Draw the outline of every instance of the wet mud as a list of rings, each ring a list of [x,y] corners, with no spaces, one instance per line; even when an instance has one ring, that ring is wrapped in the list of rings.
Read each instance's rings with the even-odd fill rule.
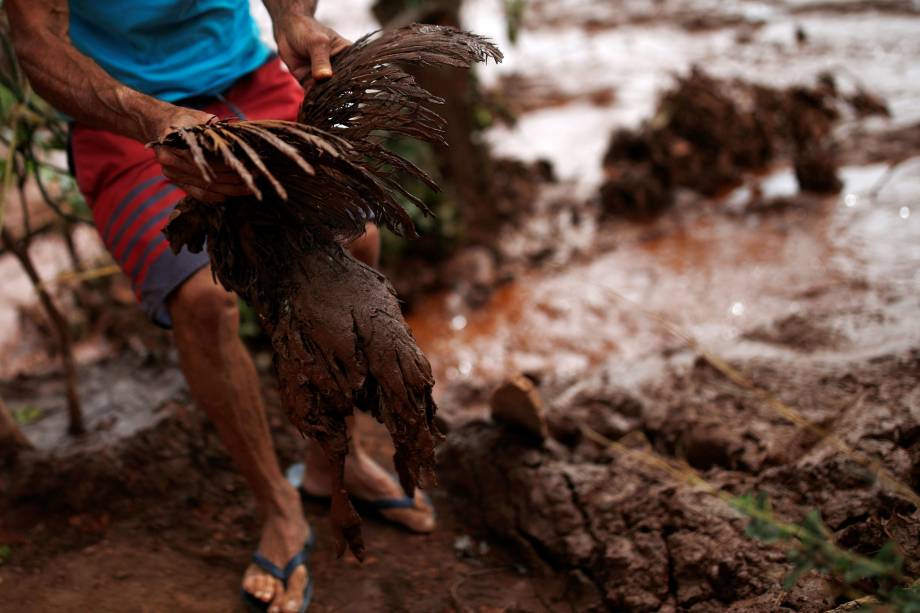
[[[158,362],[131,355],[81,368],[80,391],[86,411],[88,434],[80,441],[68,436],[61,397],[62,385],[55,377],[29,377],[0,383],[0,391],[14,410],[36,405],[43,413],[24,428],[35,448],[0,470],[0,537],[11,550],[0,566],[0,597],[18,611],[187,611],[193,613],[244,611],[238,595],[241,574],[258,543],[259,527],[251,494],[203,413],[194,407],[171,354]],[[305,498],[305,513],[319,536],[312,567],[318,589],[310,611],[337,611],[448,610],[458,603],[475,609],[496,605],[538,610],[542,599],[560,594],[566,587],[555,580],[537,579],[488,539],[471,536],[445,503],[443,491],[431,492],[440,523],[432,535],[412,535],[372,517],[364,521],[364,534],[370,550],[363,563],[349,556],[339,558],[327,519],[328,505]],[[302,459],[302,440],[285,417],[273,374],[261,373],[273,439],[283,466]],[[389,468],[394,449],[385,430],[368,419],[357,420],[368,453]],[[134,325],[144,325],[139,313]]]
[[[782,551],[750,539],[744,532],[745,521],[722,501],[628,456],[612,454],[580,436],[581,424],[636,450],[686,461],[712,483],[735,496],[754,491],[769,493],[778,516],[798,521],[810,507],[819,509],[838,543],[871,555],[892,538],[908,561],[906,572],[915,573],[920,557],[917,535],[920,513],[910,502],[871,480],[862,467],[842,456],[832,444],[785,421],[760,400],[732,386],[720,373],[686,350],[670,356],[639,380],[625,372],[635,365],[617,364],[599,369],[591,378],[547,401],[551,439],[539,446],[518,430],[486,421],[471,422],[452,432],[441,458],[447,488],[472,500],[491,500],[472,514],[480,526],[501,535],[537,564],[568,574],[573,582],[587,577],[594,600],[586,609],[636,611],[680,610],[823,611],[832,608],[838,596],[834,586],[815,575],[787,593],[780,585],[790,568]],[[920,373],[920,349],[873,360],[829,364],[760,359],[732,362],[762,385],[773,390],[829,432],[882,462],[901,481],[917,489],[920,431],[916,381]],[[617,382],[630,378],[628,387]]]
[[[845,111],[861,118],[877,115],[890,117],[887,105],[876,96],[862,89],[847,97],[840,93],[832,73],[821,74],[816,85],[778,89],[739,80],[729,81],[716,78],[695,66],[689,75],[679,79],[674,88],[663,93],[653,116],[638,131],[620,130],[613,135],[603,161],[607,178],[600,188],[601,204],[606,215],[646,217],[660,213],[674,202],[676,190],[684,188],[711,198],[739,185],[747,174],[761,172],[782,160],[791,160],[799,188],[804,192],[831,194],[838,192],[842,186],[838,173],[837,144],[829,137]]]
[[[918,186],[916,168],[906,165],[886,184],[886,166],[846,167],[841,197],[806,199],[798,195],[792,168],[758,179],[757,188],[770,195],[783,194],[790,204],[781,209],[732,208],[758,190],[747,187],[719,202],[685,201],[673,215],[648,224],[597,228],[617,235],[616,248],[552,275],[526,276],[500,289],[485,310],[469,314],[448,296],[439,304],[457,322],[450,338],[420,337],[441,377],[454,382],[453,394],[440,399],[444,415],[453,426],[440,456],[444,485],[463,500],[490,500],[465,515],[482,531],[501,537],[534,566],[567,576],[582,610],[659,611],[826,611],[847,599],[833,583],[813,573],[788,592],[780,586],[790,567],[783,551],[747,538],[744,518],[698,488],[584,438],[582,426],[644,454],[687,463],[711,484],[732,495],[767,492],[779,517],[799,522],[810,508],[819,510],[839,544],[871,556],[889,540],[896,543],[910,575],[918,572],[920,509],[836,446],[837,439],[882,465],[897,481],[916,492],[920,486],[920,332],[914,319],[918,303],[917,252],[910,246],[919,236],[910,211]],[[489,376],[495,372],[523,372],[539,384],[550,437],[535,443],[532,431],[489,416],[490,392],[504,380]],[[759,395],[736,385],[662,321],[661,317],[805,417],[815,430],[787,420]]]
[[[917,492],[920,461],[920,330],[916,325],[919,253],[912,246],[920,237],[912,212],[920,184],[914,159],[892,154],[886,164],[842,167],[842,195],[824,197],[800,195],[792,167],[753,178],[721,199],[682,198],[666,217],[642,224],[602,221],[592,229],[599,253],[571,253],[558,268],[522,274],[498,288],[484,308],[471,311],[454,291],[433,300],[409,319],[440,380],[450,382],[439,403],[450,431],[440,456],[442,482],[467,508],[465,516],[475,527],[508,543],[534,568],[567,577],[568,597],[578,610],[669,611],[826,611],[847,600],[837,585],[814,573],[789,591],[780,587],[790,568],[783,550],[747,538],[744,520],[721,501],[628,455],[614,453],[583,437],[583,426],[640,453],[685,463],[724,492],[737,496],[756,491],[768,493],[780,518],[799,522],[809,509],[818,509],[839,544],[871,556],[890,540],[896,544],[910,576],[918,572],[920,513],[914,503],[839,449],[837,440],[881,464],[899,483]],[[748,376],[757,387],[799,411],[815,429],[788,421],[758,394],[738,386],[712,365],[700,347]],[[539,384],[540,404],[520,394],[514,412],[495,404],[494,390],[511,386],[516,372]],[[544,405],[548,437],[541,443],[527,423],[534,404]],[[451,333],[435,332],[432,316],[451,321]],[[698,345],[670,332],[675,327]]]

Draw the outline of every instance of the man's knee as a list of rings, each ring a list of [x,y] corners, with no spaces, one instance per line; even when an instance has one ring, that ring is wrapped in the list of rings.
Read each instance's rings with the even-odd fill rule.
[[[207,268],[197,273],[178,288],[170,300],[169,307],[175,333],[184,336],[191,336],[207,343],[219,343],[231,338],[235,338],[238,333],[239,315],[236,295],[228,292],[214,282]]]

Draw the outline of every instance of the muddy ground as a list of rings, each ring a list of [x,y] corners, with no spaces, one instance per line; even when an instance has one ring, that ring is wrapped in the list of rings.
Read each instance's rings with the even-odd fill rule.
[[[63,443],[58,415],[47,416],[28,429],[39,457],[26,457],[4,477],[3,541],[12,546],[12,555],[0,572],[2,599],[22,611],[242,611],[238,595],[239,576],[255,546],[258,531],[249,494],[205,419],[187,400],[185,387],[169,355],[140,357],[127,354],[116,362],[105,362],[83,369],[81,389],[92,434],[81,444]],[[306,513],[319,532],[319,545],[313,566],[319,590],[312,611],[446,610],[455,600],[472,606],[519,603],[527,608],[538,608],[537,586],[520,564],[483,540],[472,538],[443,504],[444,493],[432,492],[442,520],[437,533],[416,537],[370,519],[364,523],[369,556],[362,566],[351,556],[337,560],[324,504],[306,500]],[[29,402],[54,410],[61,387],[53,378],[37,378],[4,384],[4,393],[14,407]],[[297,461],[300,438],[283,418],[272,377],[265,377],[276,445],[285,463]],[[385,463],[392,452],[385,434],[373,424],[364,423],[371,451]]]
[[[442,524],[432,536],[411,536],[369,519],[365,527],[370,559],[361,567],[350,557],[336,560],[321,503],[305,507],[320,531],[315,611],[658,611],[826,611],[841,601],[833,585],[812,573],[788,593],[779,588],[788,567],[782,551],[747,539],[742,520],[724,504],[631,458],[605,451],[579,434],[580,423],[641,452],[685,461],[713,484],[732,494],[765,491],[781,518],[797,521],[809,507],[819,509],[840,544],[868,554],[894,539],[914,576],[920,575],[920,511],[834,450],[833,441],[795,427],[752,393],[736,386],[658,320],[661,316],[829,433],[878,460],[905,485],[920,489],[920,250],[919,90],[911,74],[920,21],[911,3],[631,2],[614,11],[610,3],[585,0],[560,11],[554,2],[536,2],[519,47],[504,66],[535,99],[521,102],[517,127],[494,127],[489,139],[501,154],[552,160],[562,183],[544,187],[523,218],[502,232],[494,252],[464,251],[446,270],[459,279],[451,290],[416,300],[409,322],[435,369],[441,416],[450,432],[441,452],[442,487],[432,493]],[[257,537],[250,497],[205,420],[190,404],[166,335],[126,333],[144,327],[137,315],[120,326],[130,340],[116,345],[91,338],[81,349],[81,385],[91,433],[79,443],[66,439],[59,378],[53,370],[0,381],[0,396],[35,421],[24,427],[38,451],[0,475],[0,542],[11,546],[0,569],[0,601],[24,611],[238,611],[237,583]],[[799,195],[792,168],[782,160],[764,174],[743,177],[740,187],[713,200],[681,192],[666,216],[640,223],[601,218],[596,193],[603,173],[600,161],[612,127],[633,127],[652,111],[655,91],[692,60],[716,71],[784,85],[836,66],[888,100],[894,117],[839,126],[842,193],[827,197]],[[542,444],[488,418],[488,396],[502,381],[521,372],[537,382],[552,436]],[[264,374],[273,430],[284,462],[295,460],[300,442],[281,416],[272,378]],[[467,18],[479,31],[497,23],[492,4],[471,0]],[[390,454],[383,433],[363,423],[378,458]],[[1,372],[36,372],[25,349]],[[540,78],[549,70],[561,75],[548,85]]]

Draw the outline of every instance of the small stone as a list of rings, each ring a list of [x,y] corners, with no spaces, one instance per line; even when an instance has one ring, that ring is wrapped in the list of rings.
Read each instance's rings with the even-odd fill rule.
[[[731,468],[735,444],[731,433],[723,425],[716,423],[696,424],[687,431],[682,440],[686,459],[693,467],[703,470],[716,466]]]
[[[494,421],[520,428],[541,440],[545,440],[548,436],[548,430],[545,418],[544,404],[536,386],[530,379],[523,375],[517,375],[500,386],[493,392],[490,402],[492,417]]]
[[[456,537],[453,545],[456,552],[459,556],[467,556],[471,554],[473,547],[473,539],[468,535],[461,535]]]

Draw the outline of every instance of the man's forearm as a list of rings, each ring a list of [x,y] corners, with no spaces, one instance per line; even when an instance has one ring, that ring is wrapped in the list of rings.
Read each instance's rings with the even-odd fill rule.
[[[157,138],[165,120],[176,111],[174,106],[141,93],[118,82],[93,61],[74,47],[67,36],[68,24],[67,0],[8,0],[4,3],[10,22],[14,47],[18,58],[35,91],[56,108],[84,124],[105,129],[144,142]]]
[[[263,0],[263,3],[266,7],[274,23],[278,22],[277,20],[282,19],[292,11],[300,14],[304,14],[312,17],[315,13],[318,0]]]

